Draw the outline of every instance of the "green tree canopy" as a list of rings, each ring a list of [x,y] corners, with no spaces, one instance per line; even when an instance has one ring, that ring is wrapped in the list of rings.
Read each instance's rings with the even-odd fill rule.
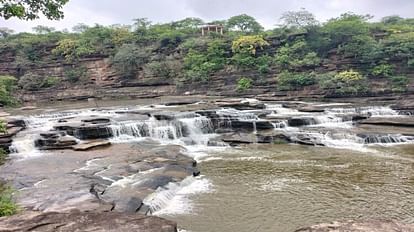
[[[52,19],[56,20],[60,19],[64,17],[62,10],[63,6],[70,0],[0,0],[0,17],[7,19],[14,17],[25,20],[33,20],[39,18],[39,14],[45,15],[48,19]]]
[[[257,22],[255,18],[246,14],[242,14],[240,15],[231,17],[227,22],[227,27],[230,29],[234,30],[238,30],[244,33],[257,33],[263,30],[264,28]]]

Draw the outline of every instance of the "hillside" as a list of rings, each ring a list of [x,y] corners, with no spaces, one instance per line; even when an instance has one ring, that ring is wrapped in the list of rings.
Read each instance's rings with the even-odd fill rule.
[[[386,17],[380,22],[370,22],[369,17],[348,13],[322,24],[310,19],[297,21],[287,18],[284,26],[265,31],[252,17],[245,15],[235,16],[226,21],[217,22],[213,25],[225,25],[223,34],[214,32],[202,34],[200,28],[204,23],[200,19],[190,18],[166,24],[152,24],[145,19],[139,19],[131,26],[94,26],[78,25],[73,32],[59,32],[47,27],[38,27],[35,34],[28,33],[10,34],[4,28],[0,42],[0,76],[15,79],[5,90],[5,95],[10,93],[21,102],[98,98],[138,98],[170,95],[197,94],[237,96],[325,98],[340,97],[411,95],[414,91],[414,19],[404,19],[397,16]],[[295,12],[291,12],[291,17],[296,17]],[[1,103],[9,104],[7,99]]]

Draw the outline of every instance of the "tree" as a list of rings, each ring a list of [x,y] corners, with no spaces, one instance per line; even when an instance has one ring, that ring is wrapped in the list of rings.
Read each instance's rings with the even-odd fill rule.
[[[14,33],[14,30],[10,29],[6,27],[0,27],[0,38],[7,38],[9,36]]]
[[[87,30],[88,28],[89,30],[89,26],[83,23],[80,23],[72,27],[72,31],[76,32],[77,33],[81,33]]]
[[[39,14],[45,15],[48,19],[55,20],[62,19],[64,16],[61,10],[62,8],[69,0],[0,0],[0,17],[7,19],[14,17],[25,20],[33,20],[39,18]]]
[[[227,26],[229,29],[238,30],[244,33],[257,33],[263,30],[264,29],[256,20],[256,19],[251,16],[245,14],[241,14],[241,15],[231,17],[227,22]]]
[[[367,15],[359,15],[351,13],[346,13],[341,15],[341,16],[337,18],[331,19],[324,25],[323,29],[329,38],[332,47],[335,48],[339,45],[344,44],[352,40],[353,36],[360,36],[362,35],[369,36],[369,23],[366,21],[373,16]]]
[[[320,59],[315,52],[311,51],[306,41],[302,39],[299,39],[292,42],[293,43],[288,43],[283,46],[277,50],[275,57],[275,62],[280,68],[287,69],[296,69],[306,67],[311,68],[316,66],[320,64]]]
[[[280,19],[283,21],[284,26],[291,28],[306,29],[310,27],[318,25],[319,23],[313,14],[307,11],[303,8],[299,11],[289,11],[284,13]]]
[[[204,24],[204,22],[203,20],[199,18],[190,17],[182,20],[176,21],[172,23],[172,26],[177,29],[195,29],[199,26]]]
[[[0,76],[0,103],[7,106],[14,105],[18,102],[16,100],[12,95],[12,94],[15,90],[17,81],[14,77],[10,76]]]
[[[403,18],[397,15],[390,15],[392,16],[387,16],[382,18],[381,21],[382,23],[387,24],[395,24],[403,20]]]
[[[55,28],[53,27],[51,27],[39,25],[37,26],[32,28],[33,31],[38,34],[48,34],[55,31]]]

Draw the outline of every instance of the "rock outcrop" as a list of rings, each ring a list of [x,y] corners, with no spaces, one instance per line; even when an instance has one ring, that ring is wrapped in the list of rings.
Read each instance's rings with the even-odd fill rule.
[[[114,212],[86,212],[74,211],[62,213],[54,212],[37,212],[29,211],[13,216],[0,218],[0,231],[7,232],[27,232],[31,231],[44,232],[64,232],[85,231],[108,232],[177,232],[177,227],[176,223],[168,220],[152,216],[147,216],[140,214],[129,214]]]
[[[13,137],[19,132],[25,129],[26,127],[25,121],[16,119],[12,119],[10,120],[6,120],[7,124],[6,125],[7,132],[5,133],[1,133],[0,136],[0,148],[4,150],[6,152],[10,152],[10,147],[13,141]]]

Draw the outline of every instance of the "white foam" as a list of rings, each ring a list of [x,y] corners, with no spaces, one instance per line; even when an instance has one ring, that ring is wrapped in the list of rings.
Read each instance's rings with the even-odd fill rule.
[[[158,188],[156,191],[145,199],[144,198],[144,203],[150,206],[150,208],[154,215],[171,215],[182,214],[195,213],[193,207],[190,197],[195,194],[206,193],[212,191],[212,185],[210,181],[201,175],[200,177],[188,177],[179,183],[169,183],[167,186]]]

